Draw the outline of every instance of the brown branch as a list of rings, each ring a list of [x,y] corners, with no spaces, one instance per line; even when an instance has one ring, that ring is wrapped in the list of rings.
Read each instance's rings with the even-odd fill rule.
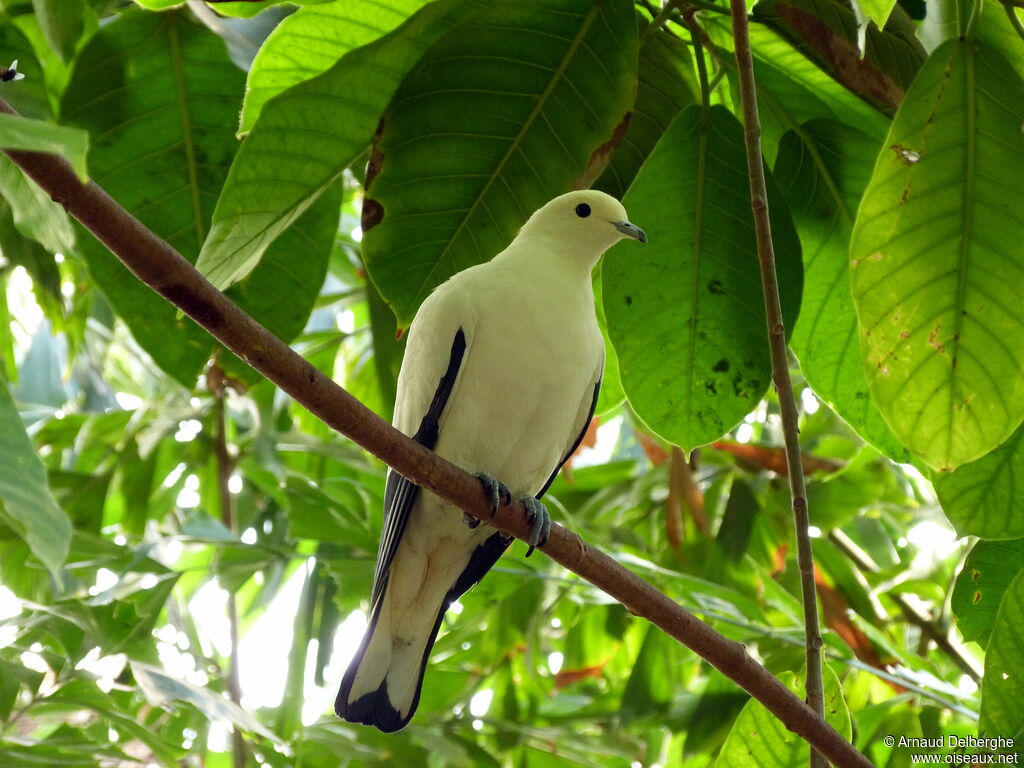
[[[216,289],[168,244],[154,235],[94,183],[83,185],[63,158],[38,152],[4,151],[21,169],[110,249],[141,280],[196,321],[233,352],[328,425],[349,438],[418,485],[493,526],[526,541],[531,528],[521,502],[502,505],[492,519],[490,501],[478,479],[401,434],[247,315]],[[800,699],[746,653],[744,646],[723,636],[643,580],[556,523],[542,552],[614,598],[635,614],[649,620],[702,657],[751,694],[789,728],[842,767],[870,768],[871,763]],[[13,111],[0,99],[0,111]]]
[[[745,0],[730,0],[735,51],[740,87],[752,207],[754,216],[774,382],[779,399],[790,485],[803,603],[805,628],[807,704],[820,716],[824,718],[824,700],[822,668],[822,641],[819,622],[813,556],[809,532],[809,517],[799,437],[798,411],[789,372],[785,335],[772,240],[760,138],[761,133],[756,97],[753,62]],[[811,768],[826,765],[823,756],[812,749],[810,759]]]

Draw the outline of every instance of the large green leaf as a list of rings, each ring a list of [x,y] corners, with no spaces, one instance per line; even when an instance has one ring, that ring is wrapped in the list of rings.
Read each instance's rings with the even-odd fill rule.
[[[618,355],[622,385],[634,410],[656,433],[688,450],[720,437],[755,407],[767,390],[772,377],[760,276],[741,125],[725,107],[712,107],[706,115],[698,106],[690,106],[679,115],[638,174],[624,201],[632,219],[644,227],[650,238],[641,259],[623,249],[612,249],[603,263],[604,305],[610,337]],[[800,244],[786,206],[769,178],[769,199],[785,324],[791,328],[799,310],[802,273]]]
[[[322,74],[290,88],[265,104],[255,125],[237,153],[218,200],[211,228],[196,265],[218,287],[226,287],[248,273],[258,262],[269,245],[313,203],[369,145],[382,112],[407,71],[433,42],[460,20],[478,10],[484,1],[443,0],[426,6],[404,24],[376,42],[350,52]]]
[[[980,541],[972,549],[956,581],[951,600],[951,606],[960,632],[964,639],[986,645],[997,617],[997,611],[1009,585],[1024,566],[1024,538],[1006,541]]]
[[[264,104],[271,98],[292,86],[321,74],[349,51],[367,44],[389,32],[401,23],[413,12],[425,4],[426,0],[348,0],[306,6],[281,21],[260,48],[249,71],[239,131],[244,132],[251,130]]]
[[[857,340],[857,319],[850,294],[848,248],[857,207],[870,175],[870,160],[878,144],[869,136],[840,123],[816,119],[783,135],[774,173],[791,210],[800,235],[805,268],[805,279],[801,314],[792,335],[792,347],[801,362],[801,370],[816,393],[868,441],[892,457],[905,462],[909,457],[870,400]]]
[[[1024,730],[1024,571],[1020,571],[1012,580],[1000,603],[985,655],[985,667],[981,690],[982,696],[979,726],[979,733],[990,736],[1005,736],[1019,740]]]
[[[639,48],[637,93],[628,128],[619,146],[614,150],[608,167],[593,186],[618,198],[623,196],[645,159],[683,107],[695,102],[699,87],[693,80],[693,63],[687,46],[677,37],[662,29],[649,35]]]
[[[70,524],[67,516],[56,504],[47,485],[46,472],[34,450],[5,382],[0,382],[0,454],[3,458],[3,470],[0,474],[0,519],[26,541],[35,556],[54,574],[59,571],[67,555],[70,539]]]
[[[716,766],[727,768],[793,768],[809,764],[809,745],[789,729],[760,703],[751,698],[738,716],[716,762]],[[827,664],[823,669],[826,719],[846,740],[851,738],[851,720],[839,679]],[[802,682],[793,672],[783,672],[779,678],[794,694],[803,697]]]
[[[229,62],[223,43],[177,12],[157,14],[128,13],[99,32],[82,54],[64,100],[65,118],[89,129],[96,139],[89,163],[95,179],[121,204],[189,260],[195,260],[206,234],[215,203],[237,145],[232,129],[243,87],[243,74]],[[230,294],[239,305],[286,341],[302,330],[323,280],[340,206],[340,190],[335,184],[316,206],[304,212],[285,237],[280,238],[260,268]],[[92,275],[120,317],[125,320],[137,341],[161,367],[189,388],[214,347],[212,338],[129,274],[125,267],[96,240],[83,237],[83,250]]]
[[[999,53],[980,41],[951,39],[936,50],[916,78],[894,121],[859,210],[851,244],[853,292],[859,318],[862,351],[873,398],[895,434],[911,450],[937,469],[950,470],[990,452],[1010,435],[1024,417],[1024,318],[1020,312],[1020,287],[1024,276],[1024,190],[1017,181],[1024,177],[1024,84]]]
[[[84,30],[83,17],[87,8],[84,0],[32,0],[32,5],[44,36],[51,48],[65,61],[70,60],[74,55],[76,45]]]
[[[1024,536],[1024,426],[1020,426],[1005,443],[981,458],[961,466],[952,473],[937,475],[933,480],[938,498],[947,516],[960,535],[973,535],[989,539],[1003,539]]]
[[[401,325],[408,325],[420,303],[441,281],[466,268],[488,260],[503,249],[528,216],[552,197],[566,191],[587,168],[593,154],[610,139],[634,103],[638,47],[633,4],[624,0],[547,0],[527,5],[511,0],[500,0],[455,28],[428,51],[403,82],[384,115],[375,145],[363,209],[363,257],[373,281],[394,309]]]
[[[211,208],[236,144],[231,130],[243,85],[243,75],[229,62],[223,44],[178,12],[159,13],[129,12],[104,27],[81,53],[61,107],[65,121],[88,129],[94,138],[89,167],[95,181],[138,219],[192,261],[205,235]],[[206,334],[138,281],[105,247],[90,237],[82,237],[82,250],[94,279],[120,317],[127,323],[136,339],[159,366],[189,387],[214,346]],[[192,99],[202,99],[202,115],[194,113]]]

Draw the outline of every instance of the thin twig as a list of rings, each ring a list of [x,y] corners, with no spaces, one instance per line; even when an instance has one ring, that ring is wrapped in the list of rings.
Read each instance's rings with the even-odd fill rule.
[[[207,377],[214,399],[214,409],[215,431],[213,437],[213,444],[217,473],[217,490],[222,522],[228,530],[238,533],[230,490],[230,479],[233,464],[227,446],[225,406],[225,391],[222,372],[215,362],[208,372]],[[227,610],[230,644],[227,675],[227,689],[230,700],[240,707],[241,701],[239,650],[239,621],[236,596],[233,591],[228,593]],[[232,761],[234,768],[246,768],[245,742],[241,730],[236,726],[232,726]]]
[[[112,251],[138,278],[197,322],[228,348],[333,429],[346,436],[421,487],[496,528],[525,541],[532,529],[521,501],[501,505],[496,514],[478,479],[394,429],[231,302],[168,244],[143,226],[95,183],[82,184],[65,159],[51,154],[4,150],[21,169]],[[549,540],[540,550],[624,605],[629,611],[655,624],[683,643],[755,697],[785,725],[842,767],[870,768],[871,763],[824,720],[749,655],[744,646],[721,635],[651,585],[558,524],[553,524]],[[0,111],[14,112],[0,99]]]
[[[735,50],[740,87],[752,206],[754,216],[774,381],[780,406],[790,485],[804,613],[806,653],[806,692],[808,705],[824,718],[824,701],[822,663],[822,640],[820,632],[812,547],[809,532],[809,516],[799,436],[798,412],[789,371],[785,334],[772,239],[760,139],[760,129],[746,6],[745,0],[730,0]],[[812,749],[810,760],[811,768],[825,765],[825,759]]]

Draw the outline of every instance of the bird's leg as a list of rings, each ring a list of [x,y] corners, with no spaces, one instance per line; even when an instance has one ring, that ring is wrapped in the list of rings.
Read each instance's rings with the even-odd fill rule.
[[[542,546],[547,542],[551,528],[551,518],[544,504],[532,496],[523,496],[519,499],[527,510],[527,517],[532,526],[528,542],[530,546],[526,555],[528,558],[533,552],[535,547]]]
[[[499,507],[503,504],[511,503],[512,495],[508,487],[487,472],[479,472],[475,476],[480,480],[491,500],[491,518],[495,516]],[[464,521],[469,528],[475,529],[482,521],[464,512]]]

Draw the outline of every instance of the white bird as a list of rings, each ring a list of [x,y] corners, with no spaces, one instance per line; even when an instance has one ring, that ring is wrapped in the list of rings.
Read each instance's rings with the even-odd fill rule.
[[[595,408],[603,370],[604,346],[595,315],[591,273],[604,251],[624,237],[646,242],[645,232],[629,222],[621,202],[599,191],[576,191],[555,198],[532,215],[509,246],[489,262],[469,268],[442,284],[424,301],[412,324],[398,382],[394,426],[460,467],[477,474],[493,496],[513,494],[524,500],[533,522],[532,546],[545,542],[551,521],[539,499],[582,439]],[[339,717],[392,733],[408,724],[418,704],[426,661],[448,606],[485,575],[512,541],[472,517],[461,519],[456,508],[391,471],[386,484],[384,524],[371,598],[369,627],[343,679],[334,708]]]

